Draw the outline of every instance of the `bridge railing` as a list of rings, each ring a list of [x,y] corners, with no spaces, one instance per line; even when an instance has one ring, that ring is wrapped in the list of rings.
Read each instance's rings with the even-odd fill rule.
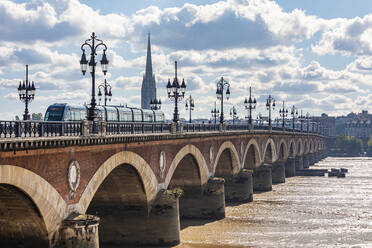
[[[218,131],[219,129],[219,128],[218,124],[202,123],[185,123],[183,127],[183,131],[188,132],[195,132],[212,131]]]
[[[45,137],[68,136],[82,136],[82,122],[56,122],[34,121],[0,121],[0,138],[11,138],[34,137]]]
[[[106,135],[129,134],[154,133],[170,133],[171,129],[171,128],[170,124],[164,123],[153,123],[139,122],[133,123],[113,122],[107,122],[106,125]]]
[[[228,131],[239,131],[250,130],[248,124],[227,124],[223,125],[210,123],[188,123],[180,125],[176,125],[171,123],[157,123],[135,122],[130,123],[118,122],[99,122],[99,135],[141,134],[152,133],[164,133],[195,132]],[[45,137],[72,136],[82,136],[90,134],[91,125],[87,121],[79,122],[57,122],[35,121],[0,121],[0,139],[9,138]],[[301,130],[295,130],[288,128],[283,129],[282,127],[271,127],[271,130],[277,131],[296,132],[301,132]],[[252,130],[270,130],[269,125],[255,125]],[[303,131],[303,133],[308,133],[307,131]],[[317,132],[308,132],[314,134]]]

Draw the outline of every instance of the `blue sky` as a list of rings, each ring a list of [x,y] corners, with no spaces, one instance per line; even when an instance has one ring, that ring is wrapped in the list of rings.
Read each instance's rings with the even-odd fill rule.
[[[153,56],[153,69],[157,81],[158,95],[162,100],[164,113],[171,119],[173,104],[166,97],[165,83],[173,74],[173,61],[178,60],[180,77],[184,77],[188,86],[187,95],[191,94],[195,100],[196,109],[194,116],[208,119],[215,100],[215,83],[222,76],[230,81],[231,87],[231,99],[226,102],[226,109],[236,106],[240,118],[247,114],[242,104],[250,86],[259,102],[257,112],[267,115],[265,100],[269,93],[279,102],[284,100],[288,108],[293,105],[307,112],[318,115],[324,112],[335,116],[368,109],[372,102],[372,2],[367,0],[350,1],[344,0],[279,0],[275,1],[263,0],[203,0],[142,0],[132,1],[112,0],[108,1],[84,0],[49,0],[17,1],[1,0],[0,5],[0,93],[0,119],[13,119],[15,115],[21,116],[24,108],[17,95],[18,82],[24,79],[25,64],[30,64],[30,77],[37,87],[35,101],[31,103],[31,112],[44,112],[48,105],[55,102],[64,102],[81,105],[90,100],[90,77],[81,75],[78,62],[81,55],[80,46],[93,30],[107,44],[110,64],[107,80],[113,87],[113,103],[139,106],[141,82],[145,67],[147,33],[151,32]],[[103,81],[102,73],[97,74],[97,84]],[[181,107],[181,117],[187,117],[185,109]]]

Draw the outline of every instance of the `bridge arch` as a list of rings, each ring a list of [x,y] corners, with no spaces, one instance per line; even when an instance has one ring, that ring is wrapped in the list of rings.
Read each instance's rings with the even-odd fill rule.
[[[288,157],[288,150],[286,141],[283,139],[281,139],[278,146],[278,151],[279,151],[278,155],[278,159],[281,161],[285,161]]]
[[[220,147],[217,153],[213,168],[213,175],[218,174],[222,174],[227,173],[228,170],[231,170],[229,174],[233,175],[237,174],[240,170],[240,166],[239,157],[238,153],[235,147],[231,141],[225,141]],[[229,160],[231,161],[226,161]]]
[[[102,164],[91,179],[83,192],[78,204],[79,205],[79,209],[82,213],[86,212],[91,202],[97,191],[103,183],[105,179],[109,177],[112,171],[122,165],[129,165],[134,168],[139,177],[139,179],[143,185],[143,189],[148,203],[152,202],[155,198],[159,190],[158,187],[158,182],[154,174],[149,165],[142,157],[135,153],[130,151],[122,151],[113,155]]]
[[[299,156],[303,155],[303,144],[302,139],[298,139],[297,146],[297,150],[296,148],[297,152],[298,157]]]
[[[310,140],[310,145],[309,152],[312,153],[314,152],[314,141],[312,140]]]
[[[168,188],[170,182],[178,166],[183,159],[187,156],[192,156],[192,158],[186,158],[191,160],[194,159],[196,164],[198,167],[200,178],[200,183],[201,185],[205,184],[208,180],[209,178],[209,174],[210,174],[208,169],[207,164],[203,155],[197,147],[193,145],[189,144],[185,146],[176,154],[171,164],[165,179],[164,186],[166,188]]]
[[[259,167],[261,164],[261,159],[259,147],[258,142],[253,138],[251,139],[250,139],[246,147],[246,149],[243,158],[243,168],[248,169],[253,169]]]
[[[294,140],[292,138],[289,143],[289,147],[288,154],[289,157],[295,157],[296,155],[296,144]]]
[[[42,232],[42,226],[45,225],[45,234],[48,240],[57,229],[59,224],[63,220],[63,216],[67,207],[66,203],[54,187],[41,177],[33,172],[22,167],[10,165],[0,165],[0,195],[7,194],[12,194],[9,196],[19,198],[14,200],[18,204],[28,202],[28,206],[36,209],[32,216],[41,216],[41,220],[38,224],[41,229],[38,230]],[[27,227],[22,224],[22,229]],[[21,207],[17,211],[23,211]],[[18,214],[19,218],[23,217],[23,213],[20,217]],[[4,202],[3,206],[8,204]],[[7,228],[11,228],[10,224]],[[25,219],[20,220],[25,222]],[[0,212],[2,207],[0,206]]]
[[[266,142],[264,150],[263,149],[264,154],[263,159],[264,157],[264,163],[272,163],[276,161],[277,160],[277,156],[276,147],[274,142],[272,138],[268,138],[267,142]]]
[[[307,154],[309,151],[309,143],[307,139],[304,141],[304,145],[303,154]]]

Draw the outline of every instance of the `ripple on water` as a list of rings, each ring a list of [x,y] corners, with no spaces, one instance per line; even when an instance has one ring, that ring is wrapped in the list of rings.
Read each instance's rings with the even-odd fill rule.
[[[254,202],[230,207],[226,207],[226,218],[222,220],[208,223],[197,223],[182,230],[181,235],[182,244],[176,247],[183,248],[245,247],[372,247],[372,158],[328,158],[313,166],[320,169],[341,168],[346,168],[350,171],[345,178],[313,177],[302,177],[286,178],[286,184],[273,185],[273,191],[254,195]]]

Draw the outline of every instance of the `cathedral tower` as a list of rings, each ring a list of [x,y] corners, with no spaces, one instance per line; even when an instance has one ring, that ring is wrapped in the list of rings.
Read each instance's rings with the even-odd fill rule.
[[[153,74],[152,67],[151,49],[150,38],[150,32],[148,35],[147,60],[146,61],[146,69],[145,74],[143,77],[142,85],[141,90],[141,108],[146,109],[150,109],[150,101],[155,99],[157,97],[156,96],[155,75]]]

